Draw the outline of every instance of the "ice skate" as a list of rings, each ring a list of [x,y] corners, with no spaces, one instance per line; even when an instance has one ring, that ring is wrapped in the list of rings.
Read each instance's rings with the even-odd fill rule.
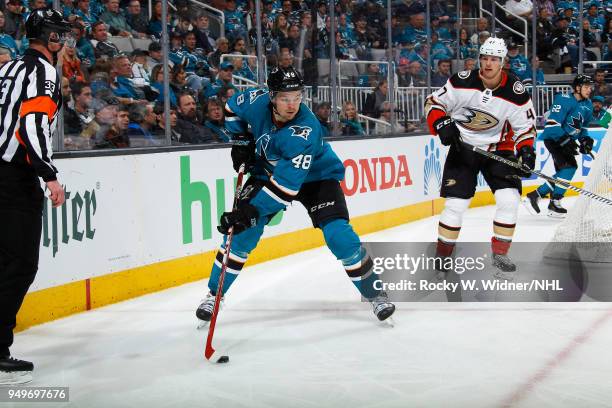
[[[380,321],[384,321],[388,318],[394,313],[395,309],[395,305],[389,301],[388,297],[386,292],[380,292],[380,294],[370,300],[373,308],[373,312]]]
[[[564,208],[561,204],[561,199],[559,198],[555,198],[551,199],[548,207],[549,213],[548,211],[548,216],[552,218],[557,218],[562,219],[566,217],[567,213],[567,209]]]
[[[494,274],[494,276],[501,279],[510,280],[514,280],[514,272],[517,270],[516,265],[507,255],[497,254],[492,254],[492,263],[498,270]]]
[[[216,296],[209,292],[203,300],[199,306],[196,311],[196,316],[199,320],[199,324],[198,329],[206,326],[211,319],[213,312],[215,301]],[[223,303],[224,297],[222,297],[220,307],[221,307]]]
[[[533,215],[540,214],[541,210],[539,206],[539,201],[541,197],[536,189],[532,192],[527,194],[525,198],[522,200],[523,204],[528,211]]]
[[[34,367],[32,363],[27,361],[16,359],[9,356],[0,357],[0,385],[16,385],[28,383],[32,380],[32,372]]]

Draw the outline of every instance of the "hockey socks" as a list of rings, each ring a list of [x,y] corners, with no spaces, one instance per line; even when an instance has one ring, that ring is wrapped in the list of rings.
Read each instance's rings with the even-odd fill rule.
[[[341,261],[345,269],[348,276],[364,298],[371,299],[379,295],[380,291],[375,289],[374,290],[375,282],[379,280],[378,275],[373,273],[373,263],[370,257],[362,246],[359,238],[347,220],[343,219],[335,219],[328,222],[321,227],[328,247],[337,259]]]
[[[540,196],[541,197],[545,197],[552,192],[553,196],[559,197],[563,197],[565,193],[566,189],[558,185],[554,185],[554,190],[549,183],[542,184],[537,190]],[[571,181],[574,176],[577,169],[574,167],[568,167],[560,170],[555,173],[553,177],[567,181]]]
[[[246,262],[246,257],[242,257],[230,250],[226,272],[223,284],[223,296],[225,294],[237,277]],[[217,253],[216,258],[211,273],[208,285],[210,292],[216,296],[225,250],[222,246]]]

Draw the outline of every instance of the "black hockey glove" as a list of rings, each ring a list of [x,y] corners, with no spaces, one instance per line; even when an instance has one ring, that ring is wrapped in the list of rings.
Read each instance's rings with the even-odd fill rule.
[[[536,156],[535,149],[531,146],[527,145],[520,148],[517,154],[518,163],[532,170],[533,170],[535,166]],[[531,172],[518,170],[518,175],[522,177],[531,177]]]
[[[460,133],[453,119],[448,116],[444,116],[437,120],[433,124],[434,128],[439,137],[442,144],[446,146],[455,146],[459,151],[460,147]]]
[[[580,145],[579,148],[579,152],[582,154],[590,154],[592,150],[594,144],[594,140],[590,137],[589,136],[585,136],[578,139]]]
[[[234,135],[232,142],[231,156],[234,170],[238,173],[241,164],[245,163],[245,172],[248,172],[253,166],[255,162],[255,143],[251,134],[244,135]]]
[[[561,148],[563,153],[569,156],[575,156],[577,153],[578,145],[576,141],[569,136],[567,135],[563,135],[558,141],[558,143]]]
[[[256,225],[259,214],[257,208],[247,203],[243,203],[235,210],[231,212],[224,212],[221,217],[219,225],[217,228],[219,232],[226,235],[229,234],[229,230],[232,226],[234,227],[233,234],[238,234],[243,231]]]

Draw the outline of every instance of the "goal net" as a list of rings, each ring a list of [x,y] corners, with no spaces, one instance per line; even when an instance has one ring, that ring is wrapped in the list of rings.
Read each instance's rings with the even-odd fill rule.
[[[587,262],[597,262],[612,263],[612,206],[590,198],[580,195],[573,206],[568,212],[566,219],[561,223],[556,231],[546,256],[562,258],[567,257],[569,253],[579,252],[580,260]],[[608,130],[597,153],[589,174],[584,184],[584,189],[612,200],[612,125]]]

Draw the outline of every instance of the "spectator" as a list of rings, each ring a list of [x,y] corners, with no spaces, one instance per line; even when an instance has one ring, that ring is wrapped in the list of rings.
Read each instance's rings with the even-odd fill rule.
[[[368,94],[363,108],[365,115],[377,118],[380,116],[381,110],[383,103],[387,100],[388,96],[388,83],[386,79],[382,79],[373,93]]]
[[[75,47],[76,43],[73,39],[69,39],[64,45],[62,56],[62,75],[66,78],[78,82],[82,82],[86,80],[86,76],[81,67],[81,62],[77,55],[77,52]]]
[[[279,44],[286,41],[289,36],[289,28],[288,24],[287,19],[284,14],[278,14],[275,19],[272,31],[272,36]]]
[[[90,5],[90,0],[77,0],[77,7],[75,11],[75,15],[81,18],[86,31],[90,31],[93,25],[97,20],[96,16],[91,12]]]
[[[292,24],[296,24],[299,20],[299,13],[296,9],[295,11],[293,7],[292,1],[288,0],[283,0],[281,4],[282,4],[282,11],[281,9],[282,14],[284,14],[290,26]]]
[[[245,39],[241,37],[236,37],[233,42],[231,48],[231,53],[234,54],[241,54],[245,55],[247,54],[246,43]]]
[[[225,5],[224,18],[225,16],[225,32],[228,38],[232,39],[238,36],[246,38],[247,34],[246,23],[242,12],[236,8],[236,0],[226,0]]]
[[[108,34],[106,25],[103,21],[98,21],[92,25],[92,39],[91,43],[94,48],[95,57],[96,59],[100,58],[104,56],[110,59],[120,54],[119,50],[112,42],[108,41]]]
[[[216,44],[216,40],[212,34],[209,28],[209,19],[206,14],[202,14],[197,17],[195,33],[196,37],[196,44],[198,48],[202,48],[205,55],[208,55],[214,51]]]
[[[475,69],[476,69],[476,60],[472,58],[468,58],[464,60],[464,65],[463,70],[467,71],[471,71]]]
[[[135,86],[140,87],[145,86],[150,84],[150,79],[149,72],[151,69],[147,66],[148,60],[148,53],[145,51],[140,49],[136,49],[131,53],[132,61],[132,81]]]
[[[12,36],[4,32],[5,24],[5,17],[4,13],[0,10],[0,46],[2,46],[6,49],[9,50],[11,59],[17,58],[18,53],[18,48],[17,44]]]
[[[584,19],[582,22],[583,36],[584,46],[587,47],[598,47],[599,45],[595,32],[591,29],[590,23],[588,19]]]
[[[341,13],[339,19],[337,30],[341,34],[342,38],[346,43],[348,48],[353,48],[356,46],[357,42],[356,36],[352,26],[349,22],[346,13]],[[396,25],[395,29],[396,33],[399,28],[399,22],[396,15],[394,19],[392,16],[392,22],[395,21]],[[297,31],[298,35],[299,40],[299,27]],[[291,30],[290,32],[290,38],[292,35]]]
[[[510,68],[511,72],[519,78],[519,80],[524,81],[528,78],[532,78],[531,77],[532,68],[528,60],[524,55],[519,52],[521,45],[513,43],[508,45],[508,57],[510,64]]]
[[[107,24],[108,26],[108,31],[113,35],[124,37],[129,37],[131,34],[131,29],[127,22],[125,17],[120,13],[119,4],[119,0],[106,0],[106,11],[99,16],[99,20]]]
[[[156,100],[156,102],[163,104],[164,100],[163,70],[163,64],[156,64],[153,69],[150,77],[152,82],[151,81],[151,86],[158,90],[159,94]],[[170,104],[176,107],[177,103],[176,94],[171,86],[169,89]]]
[[[231,62],[234,67],[234,71],[233,75],[248,79],[252,81],[256,81],[257,79],[254,71],[253,71],[248,63],[249,59],[245,59],[238,57],[231,59]],[[256,59],[255,62],[256,64]]]
[[[220,59],[221,55],[229,53],[229,40],[224,37],[218,37],[216,44],[216,48],[214,52],[209,56],[208,60],[210,65],[215,68],[219,68],[218,67],[220,63]]]
[[[25,19],[23,13],[26,11],[22,4],[21,0],[7,0],[5,6],[4,15],[5,19],[4,32],[5,33],[13,37],[14,40],[21,39],[25,34]]]
[[[157,123],[152,132],[157,139],[165,139],[165,127],[164,104],[156,103],[154,107],[154,112],[156,116]],[[177,132],[176,128],[177,122],[177,114],[175,105],[170,105],[170,134],[172,143],[177,142],[181,139],[181,135]]]
[[[407,58],[403,57],[399,59],[399,62],[397,72],[397,87],[406,87],[411,86],[411,77],[409,73],[409,62]]]
[[[594,85],[593,96],[601,96],[605,98],[607,103],[609,103],[612,96],[612,84],[606,83],[605,76],[606,78],[606,71],[603,69],[597,69],[595,72],[594,81]]]
[[[366,133],[361,123],[359,122],[355,105],[349,101],[345,101],[342,105],[342,111],[340,115],[341,130],[341,134],[345,136],[354,135],[361,136],[365,136]]]
[[[218,98],[210,98],[206,104],[206,111],[205,109],[206,119],[203,125],[210,130],[212,135],[216,142],[230,142],[231,138],[224,125],[224,103]]]
[[[156,78],[152,74],[153,67],[159,64],[163,64],[162,45],[158,42],[154,41],[149,44],[147,61],[146,65],[150,71],[149,72],[149,78]],[[174,64],[168,59],[168,64],[171,69]]]
[[[280,55],[278,63],[280,67],[284,69],[289,68],[287,67],[293,66],[293,55],[289,52],[284,52]]]
[[[604,116],[606,112],[605,105],[605,101],[604,97],[600,95],[592,96],[592,102],[593,106],[591,126],[599,126],[599,123]]]
[[[482,17],[478,19],[477,24],[476,30],[473,34],[470,40],[472,44],[479,44],[479,40],[481,33],[486,32],[488,36],[489,34],[489,22],[487,18],[486,17]]]
[[[427,40],[427,34],[425,31],[425,13],[418,13],[410,16],[410,20],[404,31],[402,43],[403,45],[408,44],[413,45],[425,43]]]
[[[95,50],[93,45],[89,39],[85,35],[85,26],[83,22],[77,18],[73,24],[72,30],[74,38],[76,42],[76,54],[81,62],[81,67],[86,71],[91,69],[96,64]]]
[[[61,89],[62,101],[64,105],[72,104],[71,96],[70,81],[65,77],[61,77]]]
[[[11,54],[11,50],[1,45],[0,46],[0,67],[8,62],[12,60]]]
[[[459,59],[476,58],[478,54],[478,48],[473,44],[469,38],[467,30],[465,28],[461,28],[459,32]]]
[[[358,79],[358,86],[363,87],[376,87],[379,83],[382,78],[380,72],[380,68],[379,64],[375,63],[370,63],[367,67],[366,73],[362,74]]]
[[[152,132],[157,124],[157,117],[155,113],[153,104],[148,103],[146,104],[135,104],[129,107],[129,124],[127,130],[127,134],[131,145],[141,145],[146,146],[158,144]]]
[[[225,104],[237,91],[237,89],[232,85],[226,85],[222,87],[219,90],[217,94],[217,98],[223,102]]]
[[[96,134],[97,138],[94,141],[93,149],[125,148],[130,147],[130,140],[127,133],[129,124],[129,108],[125,105],[118,105],[117,112],[114,122],[106,132]]]
[[[93,101],[91,87],[87,84],[82,82],[71,82],[70,87],[72,98],[72,103],[70,103],[65,106],[64,117],[64,131],[66,135],[79,135],[85,127],[89,125],[94,118],[94,113],[91,109],[92,99]],[[66,146],[66,138],[64,143]]]
[[[317,105],[314,113],[321,125],[323,130],[323,137],[329,136],[329,133],[332,129],[330,121],[331,111],[331,103],[324,101]]]
[[[601,34],[601,41],[602,43],[606,43],[612,40],[612,18],[608,18],[604,29]]]
[[[181,143],[196,144],[209,143],[213,141],[212,131],[200,125],[201,121],[198,117],[197,112],[195,99],[190,93],[183,93],[178,96],[179,105],[178,106],[178,115],[176,127],[176,131],[182,136],[177,140]]]
[[[204,97],[207,99],[213,96],[217,95],[220,89],[225,86],[233,88],[237,90],[232,82],[234,66],[229,62],[226,61],[220,64],[218,73],[217,78],[214,82],[208,84],[204,90]]]
[[[127,11],[125,15],[125,19],[132,33],[135,37],[144,38],[148,38],[148,29],[149,23],[148,16],[145,10],[142,9],[141,5],[140,0],[129,0]]]
[[[552,52],[552,48],[551,44],[552,40],[552,34],[554,27],[550,19],[550,15],[547,7],[540,8],[536,25],[537,53],[541,60],[549,60],[548,55]]]
[[[535,65],[536,71],[536,75],[537,85],[544,85],[546,84],[544,75],[543,71],[540,67],[540,61],[538,57],[537,56],[532,59],[533,65]],[[533,72],[531,67],[528,72],[526,72],[525,78],[523,82],[528,85],[532,85],[533,81],[532,76],[533,78]]]
[[[386,101],[382,105],[381,110],[381,114],[380,119],[385,121],[388,124],[376,123],[374,133],[378,134],[391,133],[404,133],[416,130],[416,126],[410,125],[404,126],[398,123],[392,126],[391,123],[391,113],[393,106],[390,102]],[[399,110],[395,109],[396,113]]]
[[[359,59],[363,60],[367,60],[371,59],[371,55],[370,48],[379,48],[380,44],[379,39],[375,31],[371,30],[367,25],[367,20],[366,16],[362,15],[357,18],[355,27],[356,45],[356,53]]]
[[[409,87],[427,87],[427,77],[420,62],[416,61],[412,61],[409,65],[408,71],[409,75]]]
[[[161,38],[162,28],[162,5],[161,0],[156,0],[153,7],[153,12],[150,20],[149,21],[148,29],[148,33],[159,39]],[[172,28],[170,24],[168,24],[168,32],[172,32]],[[168,12],[168,21],[170,21],[171,16]]]
[[[439,60],[443,60],[447,59],[449,60],[453,58],[454,52],[444,43],[439,41],[439,37],[437,32],[431,32],[431,56],[432,64],[437,64]]]
[[[450,31],[449,29],[445,27],[440,25],[441,21],[440,18],[433,16],[431,22],[431,33],[435,32],[439,35],[439,39],[445,42],[450,42],[453,36],[452,36]]]
[[[121,104],[130,105],[136,103],[147,103],[143,92],[135,87],[131,79],[132,75],[132,64],[128,57],[122,54],[114,58],[112,62],[111,77],[111,89]]]
[[[451,69],[452,63],[450,59],[443,59],[438,61],[438,71],[432,76],[431,81],[431,86],[434,87],[439,88],[445,85],[450,78],[452,74]]]
[[[104,140],[111,127],[115,123],[117,116],[117,111],[119,104],[118,99],[114,97],[110,91],[105,90],[100,92],[99,92],[96,98],[92,100],[92,106],[94,114],[94,118],[83,130],[80,136],[84,139],[83,143],[77,142],[76,145],[86,145],[93,146],[96,140]]]
[[[183,65],[179,64],[178,65],[174,65],[171,71],[170,82],[170,87],[175,93],[177,95],[181,93],[188,92],[192,93],[193,91],[188,85],[186,80],[187,76]],[[178,96],[177,101],[178,103]]]
[[[328,16],[327,7],[327,2],[324,0],[320,0],[318,1],[316,17],[317,17],[317,29],[322,30],[325,26],[325,21]]]
[[[598,10],[598,6],[596,2],[592,2],[588,7],[587,13],[586,17],[595,33],[601,33],[605,27],[606,21],[603,15],[599,15]]]

